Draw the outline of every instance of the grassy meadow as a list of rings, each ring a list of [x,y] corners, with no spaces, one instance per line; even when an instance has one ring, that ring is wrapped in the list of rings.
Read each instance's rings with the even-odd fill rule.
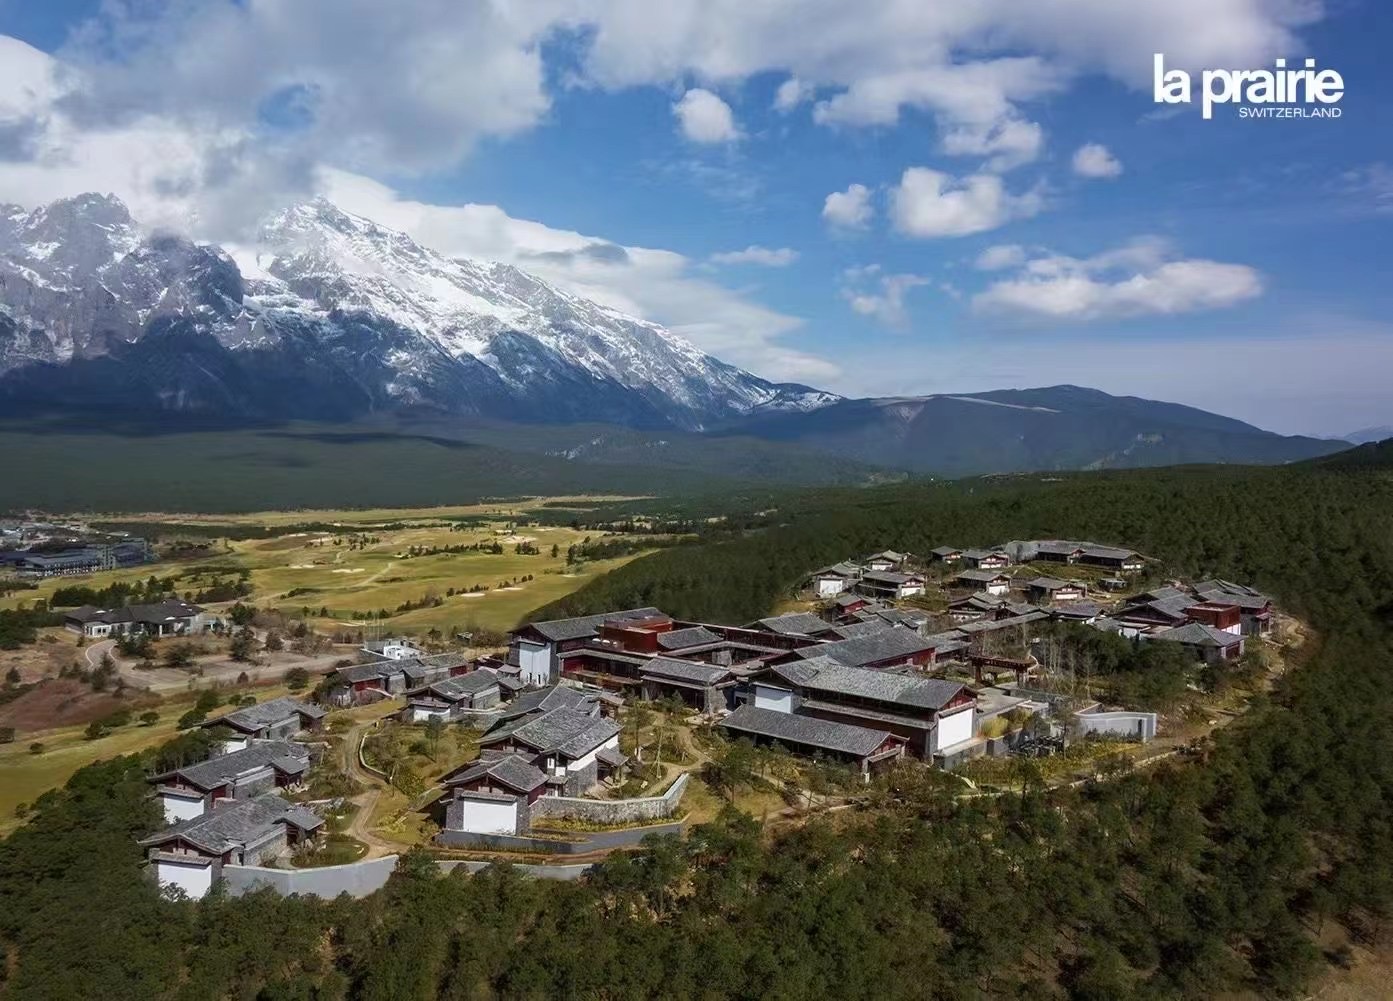
[[[127,569],[41,582],[36,590],[17,591],[0,599],[0,608],[50,599],[56,589],[73,584],[101,588],[117,582],[176,575],[178,591],[192,594],[215,579],[247,571],[252,591],[245,602],[307,617],[311,625],[324,631],[364,625],[368,613],[380,613],[373,623],[388,631],[421,634],[433,629],[510,629],[534,609],[549,604],[635,557],[566,565],[566,549],[595,536],[565,526],[509,527],[526,519],[525,510],[495,503],[423,509],[320,510],[198,517],[146,514],[125,521],[147,521],[165,536],[176,534],[178,524],[194,525],[209,546],[204,555]],[[254,539],[208,538],[208,532],[223,524],[230,530],[249,524],[286,527],[286,534]],[[411,555],[411,551],[496,544],[504,551],[472,550]],[[332,531],[295,531],[296,525],[333,525]],[[536,547],[535,555],[516,552],[519,544]]]

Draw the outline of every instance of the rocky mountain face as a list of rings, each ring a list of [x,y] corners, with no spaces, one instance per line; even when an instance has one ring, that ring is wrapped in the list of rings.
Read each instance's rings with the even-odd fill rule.
[[[343,419],[381,411],[412,410],[535,422],[593,421],[640,427],[697,429],[759,413],[814,410],[839,398],[804,386],[772,383],[713,358],[664,328],[576,296],[509,265],[446,258],[407,237],[319,200],[291,208],[266,221],[253,246],[222,248],[144,231],[115,197],[88,194],[29,211],[0,205],[0,409],[167,411],[249,418]]]

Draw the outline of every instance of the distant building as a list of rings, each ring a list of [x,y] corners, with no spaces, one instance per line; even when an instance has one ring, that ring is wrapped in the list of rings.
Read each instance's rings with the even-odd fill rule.
[[[799,756],[829,758],[851,764],[867,779],[873,768],[901,758],[904,752],[904,740],[885,731],[745,705],[730,714],[718,725],[732,738],[745,738],[757,744],[778,745]]]
[[[228,751],[246,748],[255,740],[282,740],[307,730],[319,730],[328,711],[317,705],[288,697],[281,698],[241,708],[201,723],[204,728],[223,727],[231,729],[236,736],[224,743]]]
[[[173,823],[201,816],[226,799],[248,799],[269,791],[298,786],[310,765],[308,750],[303,745],[281,740],[255,741],[241,750],[215,756],[207,760],[152,776],[149,781],[156,786],[156,797],[162,805],[167,823]]]
[[[168,599],[161,602],[104,608],[88,605],[64,613],[65,628],[89,638],[99,638],[141,633],[157,637],[195,634],[203,630],[205,623],[204,610],[199,606],[177,599]]]
[[[608,624],[620,625],[625,620],[636,621],[667,617],[658,608],[645,607],[594,615],[529,623],[511,632],[507,661],[520,669],[520,676],[526,684],[538,687],[553,684],[560,676],[558,655],[599,636],[602,626]]]
[[[990,569],[970,569],[959,572],[955,581],[958,586],[970,588],[991,595],[1004,595],[1009,591],[1011,579],[1006,574]]]

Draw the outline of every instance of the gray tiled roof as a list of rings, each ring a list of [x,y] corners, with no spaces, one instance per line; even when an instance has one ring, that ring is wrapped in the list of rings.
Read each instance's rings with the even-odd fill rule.
[[[957,575],[957,580],[964,580],[976,583],[986,583],[994,581],[1006,576],[1001,571],[989,570],[970,569],[959,572]]]
[[[789,744],[815,748],[858,757],[866,757],[878,749],[889,735],[885,732],[846,724],[744,705],[738,708],[720,723],[721,727],[737,735],[754,735]]]
[[[1271,605],[1270,599],[1262,595],[1246,594],[1224,591],[1211,590],[1199,592],[1201,597],[1206,602],[1231,604],[1246,610],[1263,610]]]
[[[430,685],[426,690],[450,701],[459,701],[464,698],[482,693],[499,686],[498,675],[487,669],[481,669],[470,673],[438,681]]]
[[[915,574],[908,574],[891,571],[869,571],[862,575],[862,580],[871,582],[897,586],[914,581],[923,581],[922,576]]]
[[[263,840],[277,823],[289,823],[302,829],[311,830],[323,825],[323,820],[306,808],[294,805],[274,794],[266,794],[253,799],[225,801],[201,816],[182,821],[140,841],[141,846],[159,845],[178,837],[211,854],[218,854]]]
[[[830,630],[831,634],[843,639],[867,635],[888,629],[893,628],[892,623],[873,617],[869,619],[835,626]]]
[[[84,622],[98,621],[105,623],[116,623],[129,622],[155,625],[179,619],[192,618],[204,611],[201,607],[178,599],[167,599],[160,602],[107,608],[85,605],[65,613],[65,617]]]
[[[1068,588],[1087,589],[1082,583],[1077,581],[1068,581],[1048,576],[1040,576],[1028,582],[1028,586],[1033,589],[1052,591]]]
[[[494,744],[511,737],[540,753],[558,753],[570,757],[580,757],[620,731],[618,724],[610,720],[592,716],[569,709],[559,708],[540,714],[524,717],[515,724],[499,728],[485,735],[480,744]]]
[[[243,749],[218,756],[153,777],[151,781],[161,781],[176,775],[185,782],[205,791],[216,788],[247,772],[271,765],[288,774],[298,774],[308,767],[308,752],[303,746],[285,741],[258,741]]]
[[[640,608],[608,612],[593,615],[528,623],[513,632],[516,633],[532,629],[553,642],[585,638],[596,635],[601,625],[608,621],[622,619],[640,619],[665,615],[660,609],[649,606]]]
[[[254,732],[279,723],[297,714],[307,715],[313,719],[323,718],[328,712],[321,707],[288,696],[242,708],[217,718],[206,721],[203,726],[227,725],[246,732]]]
[[[780,615],[761,619],[752,624],[749,628],[762,629],[783,635],[807,636],[826,631],[829,624],[817,616],[807,612],[791,612]],[[867,578],[875,575],[867,574]]]
[[[962,550],[951,546],[940,546],[932,549],[931,553],[940,557],[957,554],[961,554]]]
[[[338,668],[336,674],[341,680],[350,684],[381,679],[386,679],[402,673],[402,662],[386,660]]]
[[[721,637],[704,626],[692,626],[658,634],[657,642],[660,647],[666,650],[673,650],[699,646],[721,642]]]
[[[443,786],[448,787],[465,784],[485,776],[521,793],[530,793],[546,783],[546,774],[519,755],[511,754],[494,758],[477,760],[444,779]]]
[[[1007,555],[1004,551],[997,549],[989,549],[973,548],[963,552],[963,557],[970,560],[978,560],[990,556],[999,556],[1004,557]]]
[[[856,564],[844,561],[830,566],[821,568],[813,572],[812,576],[833,575],[847,577],[859,577],[864,569]]]
[[[831,693],[913,708],[935,710],[941,708],[965,688],[961,683],[913,675],[846,666],[824,658],[794,665],[778,666],[771,669],[793,685],[816,691]]]
[[[728,667],[717,666],[665,657],[657,657],[641,670],[642,677],[651,676],[658,679],[668,679],[702,685],[713,685],[729,677],[731,673]]]
[[[906,657],[932,649],[932,645],[908,628],[893,627],[866,635],[802,648],[794,652],[802,659],[825,656],[849,666],[860,666],[900,657]]]
[[[594,698],[576,689],[561,685],[554,685],[548,688],[523,693],[515,698],[499,712],[502,719],[514,719],[536,712],[540,712],[558,708],[567,708],[585,712],[591,711],[595,706]]]
[[[1221,648],[1236,645],[1242,642],[1241,637],[1220,630],[1203,623],[1190,622],[1185,625],[1164,629],[1147,635],[1149,639],[1182,643],[1190,645]]]

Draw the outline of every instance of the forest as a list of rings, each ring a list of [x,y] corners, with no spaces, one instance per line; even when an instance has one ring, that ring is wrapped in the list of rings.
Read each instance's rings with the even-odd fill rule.
[[[1261,470],[1225,467],[994,479],[781,496],[776,514],[734,537],[656,552],[593,582],[545,614],[653,604],[674,614],[740,623],[768,611],[809,569],[856,553],[1044,537],[1088,538],[1134,547],[1191,576],[1216,573],[1266,589],[1317,630],[1274,691],[1195,754],[1071,790],[1046,792],[1034,784],[1000,798],[959,798],[953,785],[921,769],[899,769],[872,790],[870,807],[772,834],[739,813],[605,863],[578,883],[535,882],[501,866],[477,876],[441,875],[422,852],[406,855],[386,889],[362,901],[213,896],[201,903],[163,900],[141,873],[134,838],[157,821],[143,781],[151,761],[126,757],[93,765],[38,801],[27,823],[0,846],[0,998],[336,999],[639,998],[1016,998],[1143,999],[1300,995],[1331,965],[1349,962],[1347,942],[1382,943],[1393,911],[1393,685],[1393,468],[1388,455],[1361,450],[1358,459]]]

